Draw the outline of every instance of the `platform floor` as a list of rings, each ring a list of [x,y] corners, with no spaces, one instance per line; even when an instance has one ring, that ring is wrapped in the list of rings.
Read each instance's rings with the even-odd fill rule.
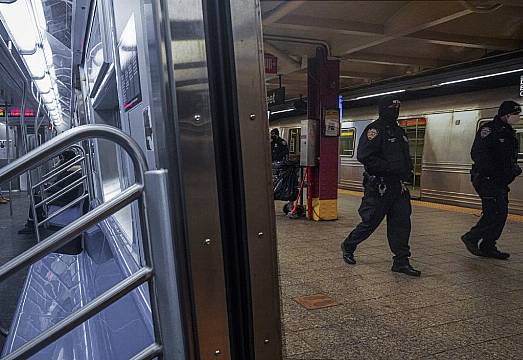
[[[386,239],[384,223],[367,241],[360,245],[356,253],[357,265],[347,266],[341,258],[340,243],[359,220],[357,210],[361,198],[340,193],[339,202],[339,221],[315,223],[303,220],[290,220],[282,214],[280,201],[276,203],[276,212],[286,360],[314,359],[523,359],[523,223],[511,220],[507,225],[498,247],[513,254],[509,261],[478,258],[468,254],[459,238],[479,219],[476,215],[417,206],[413,207],[413,229],[411,238],[412,264],[422,271],[422,278],[413,278],[390,272],[391,256]],[[338,305],[309,311],[295,300],[300,296],[324,294],[333,299]]]

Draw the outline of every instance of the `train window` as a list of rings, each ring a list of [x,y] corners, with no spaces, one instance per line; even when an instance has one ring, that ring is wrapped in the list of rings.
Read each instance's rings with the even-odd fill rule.
[[[299,155],[300,153],[300,142],[301,128],[292,128],[287,131],[289,131],[288,140],[289,154],[292,155]]]
[[[342,156],[353,157],[354,155],[355,143],[356,129],[354,128],[349,128],[347,129],[343,129],[341,130],[340,139],[340,155]]]

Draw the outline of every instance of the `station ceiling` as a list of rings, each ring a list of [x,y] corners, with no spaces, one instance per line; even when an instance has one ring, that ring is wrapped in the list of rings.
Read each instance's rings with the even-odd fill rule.
[[[345,90],[400,76],[418,74],[422,72],[517,50],[523,48],[523,0],[497,1],[294,1],[261,1],[265,52],[278,57],[278,73],[282,75],[282,84],[286,89],[286,99],[307,95],[307,57],[313,55],[317,46],[327,47],[333,57],[340,59],[340,88]],[[278,76],[266,74],[266,81],[268,90],[279,87]]]

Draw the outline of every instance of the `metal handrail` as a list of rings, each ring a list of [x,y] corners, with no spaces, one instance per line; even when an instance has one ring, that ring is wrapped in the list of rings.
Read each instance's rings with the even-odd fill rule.
[[[69,169],[71,167],[82,162],[85,158],[81,156],[80,157],[76,157],[74,158],[54,169],[44,176],[38,183],[33,186],[33,190],[34,189],[42,185],[51,179],[55,177]]]
[[[51,184],[50,186],[46,187],[43,188],[43,191],[46,192],[53,188],[69,179],[75,175],[80,172],[82,172],[82,170],[83,169],[79,168],[69,175]]]
[[[17,271],[36,262],[51,252],[67,244],[92,226],[115,213],[137,199],[138,203],[145,267],[116,285],[64,319],[1,360],[17,360],[25,359],[41,350],[57,339],[92,317],[123,296],[146,282],[148,282],[155,340],[161,343],[160,322],[157,305],[157,293],[153,271],[152,244],[149,234],[149,230],[144,192],[145,173],[148,169],[145,157],[138,144],[130,137],[116,128],[104,125],[84,125],[69,130],[59,135],[11,163],[0,169],[0,184],[43,163],[49,158],[55,156],[66,148],[80,141],[92,138],[100,138],[115,142],[123,148],[131,158],[134,168],[135,184],[122,191],[119,195],[95,208],[60,230],[0,267],[0,282]],[[148,348],[141,352],[144,359],[149,357],[152,352],[161,357],[161,345],[155,343],[153,347]]]
[[[80,178],[76,180],[62,189],[51,195],[35,205],[37,208],[43,205],[48,204],[53,201],[56,200],[65,194],[78,187],[82,185],[84,185],[84,181],[87,179],[87,175],[85,175]]]
[[[61,214],[70,208],[80,203],[84,200],[89,198],[89,194],[84,194],[65,205],[59,209],[50,214],[46,214],[48,215],[40,222],[36,225],[40,226],[48,222],[57,216]]]

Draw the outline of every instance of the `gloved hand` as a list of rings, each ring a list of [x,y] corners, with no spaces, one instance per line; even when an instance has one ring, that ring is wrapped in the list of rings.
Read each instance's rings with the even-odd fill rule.
[[[515,178],[523,173],[523,171],[519,165],[518,164],[514,164],[513,168],[514,178]]]
[[[520,166],[518,164],[514,164],[512,168],[512,170],[510,174],[505,175],[505,177],[507,185],[512,183],[518,176],[522,174],[522,170]]]

